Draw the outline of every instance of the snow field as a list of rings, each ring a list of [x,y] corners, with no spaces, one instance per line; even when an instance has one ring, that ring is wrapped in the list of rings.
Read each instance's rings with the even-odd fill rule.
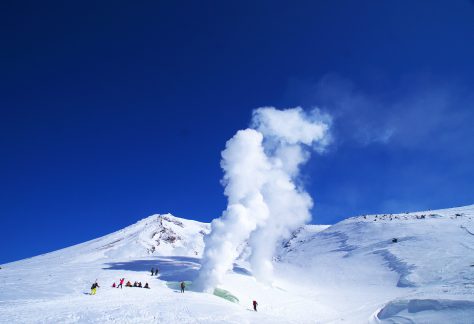
[[[194,281],[198,273],[203,245],[203,237],[210,225],[166,215],[154,215],[124,229],[97,239],[51,253],[3,265],[0,271],[0,323],[296,323],[474,323],[474,205],[460,208],[395,215],[375,215],[354,217],[329,227],[309,225],[296,232],[278,247],[274,263],[276,279],[270,287],[255,280],[245,259],[239,260],[220,287],[239,299],[239,303],[233,303],[217,296],[187,290],[184,294],[168,287],[167,282]],[[149,282],[151,289],[135,288],[111,288],[122,276],[131,281]],[[100,285],[95,296],[89,296],[91,284],[97,279]],[[160,269],[159,277],[149,275],[152,267]],[[258,312],[252,311],[252,300],[258,300]]]

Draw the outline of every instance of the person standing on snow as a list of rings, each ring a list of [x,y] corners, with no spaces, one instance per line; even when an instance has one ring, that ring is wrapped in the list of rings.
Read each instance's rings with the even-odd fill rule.
[[[183,282],[182,281],[180,285],[181,289],[181,293],[184,293],[185,287],[185,283]]]
[[[254,311],[257,311],[257,305],[258,305],[257,301],[253,300],[253,305]]]
[[[99,286],[100,287],[97,282],[94,282],[91,287],[91,291],[90,295],[94,295],[96,294],[96,290]]]
[[[123,286],[124,278],[123,278],[121,279],[120,280],[119,285],[116,287],[119,288],[119,286],[122,290]]]
[[[155,272],[154,268],[151,268],[151,276],[153,276]]]

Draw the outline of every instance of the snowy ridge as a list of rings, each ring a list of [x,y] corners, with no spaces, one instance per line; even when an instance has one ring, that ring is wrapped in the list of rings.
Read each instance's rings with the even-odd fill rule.
[[[416,212],[410,212],[395,214],[383,214],[365,215],[353,217],[347,219],[342,221],[341,223],[357,222],[364,221],[385,221],[389,220],[397,221],[421,219],[431,218],[468,219],[472,219],[474,216],[474,205],[460,207]]]
[[[202,252],[203,246],[203,237],[209,230],[209,224],[199,222],[176,217],[170,214],[165,214],[161,215],[153,215],[141,220],[134,224],[123,229],[102,237],[64,249],[42,255],[36,258],[53,258],[59,256],[63,259],[66,255],[73,262],[81,262],[112,258],[126,258],[143,257],[154,255],[197,256]]]
[[[192,282],[196,277],[203,248],[203,235],[209,231],[209,224],[179,218],[169,214],[151,216],[123,229],[100,238],[47,254],[3,265],[0,271],[0,322],[43,323],[159,323],[163,322],[178,323],[460,323],[471,323],[474,316],[474,205],[464,207],[411,213],[354,216],[332,226],[307,225],[295,231],[291,237],[279,244],[274,262],[277,279],[271,287],[260,284],[253,277],[245,258],[241,259],[227,275],[223,288],[239,299],[239,305],[215,296],[191,291],[182,294],[174,292],[173,283],[184,280]],[[118,289],[109,286],[122,277],[132,281],[149,282],[151,289],[130,288]],[[88,296],[90,284],[97,279],[101,286],[96,296]],[[253,298],[259,301],[259,313],[249,311]],[[149,275],[152,267],[161,269],[158,277]]]

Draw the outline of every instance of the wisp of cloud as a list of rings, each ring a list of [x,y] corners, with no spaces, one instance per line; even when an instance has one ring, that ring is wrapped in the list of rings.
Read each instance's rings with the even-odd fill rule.
[[[228,201],[227,207],[220,218],[214,219],[211,224],[211,232],[206,236],[201,268],[195,285],[201,291],[211,291],[221,283],[226,272],[232,269],[233,263],[239,254],[239,249],[247,240],[251,251],[249,260],[254,276],[259,280],[266,283],[271,283],[273,271],[272,260],[276,244],[279,239],[286,237],[294,230],[311,219],[310,210],[313,204],[312,199],[298,183],[301,165],[309,159],[311,150],[323,151],[329,142],[330,117],[321,113],[316,109],[306,113],[301,107],[283,110],[279,110],[272,107],[265,107],[254,110],[250,128],[238,131],[227,143],[222,155],[221,166],[224,172],[223,183]]]

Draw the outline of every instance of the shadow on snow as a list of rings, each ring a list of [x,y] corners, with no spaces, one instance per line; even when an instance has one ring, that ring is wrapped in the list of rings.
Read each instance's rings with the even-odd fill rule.
[[[180,256],[170,256],[168,257],[158,257],[153,259],[141,260],[135,260],[123,262],[114,262],[106,263],[106,270],[124,270],[150,273],[151,268],[159,268],[159,274],[158,279],[166,281],[193,281],[197,278],[199,270],[201,266],[199,258]],[[233,271],[236,273],[250,276],[251,274],[247,269],[240,267],[234,264]]]

